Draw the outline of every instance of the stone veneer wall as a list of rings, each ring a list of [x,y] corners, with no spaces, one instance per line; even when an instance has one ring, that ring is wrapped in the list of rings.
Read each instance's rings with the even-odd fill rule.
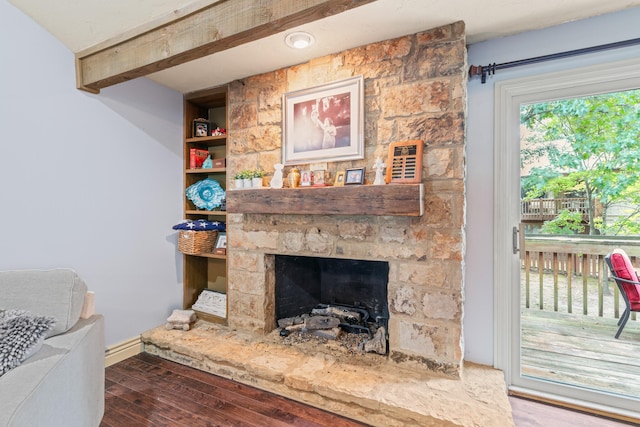
[[[332,178],[338,169],[367,166],[367,181],[373,181],[372,166],[377,156],[387,159],[389,142],[413,139],[424,140],[423,181],[425,188],[425,212],[423,217],[388,217],[366,216],[228,214],[228,321],[232,328],[262,334],[275,329],[273,254],[284,254],[388,261],[390,268],[388,288],[390,304],[390,358],[411,368],[428,369],[455,375],[459,374],[463,355],[462,322],[465,204],[465,121],[467,68],[464,23],[456,23],[412,35],[368,45],[311,60],[306,63],[232,82],[229,87],[228,174],[242,169],[260,167],[273,174],[273,164],[281,161],[282,94],[359,75],[364,75],[365,101],[365,160],[328,163]]]

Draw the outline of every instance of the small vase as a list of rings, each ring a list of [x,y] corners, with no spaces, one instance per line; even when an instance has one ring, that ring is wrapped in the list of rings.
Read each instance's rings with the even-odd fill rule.
[[[294,167],[288,175],[288,177],[289,183],[291,188],[297,188],[300,184],[300,173],[298,169]]]
[[[247,178],[243,179],[243,187],[246,188],[251,188],[251,184],[252,184],[251,178]]]
[[[278,164],[274,164],[274,167],[275,171],[270,183],[270,187],[272,188],[276,188],[278,189],[283,187],[283,164],[277,163]]]
[[[235,187],[236,189],[240,189],[244,188],[244,183],[243,179],[235,179]]]
[[[263,184],[263,182],[262,177],[255,177],[253,178],[252,179],[252,188],[262,188]]]

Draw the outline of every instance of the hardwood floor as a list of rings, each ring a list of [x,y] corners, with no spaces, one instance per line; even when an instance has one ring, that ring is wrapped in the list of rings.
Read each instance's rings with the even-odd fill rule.
[[[367,425],[251,387],[150,355],[142,353],[106,368],[106,391],[105,414],[100,427],[158,426],[179,427],[216,426],[254,426],[267,427],[304,426],[361,427]],[[617,427],[625,424],[510,396],[515,427]]]
[[[105,414],[100,427],[156,426],[180,427],[215,426],[267,426],[271,427],[300,426],[320,426],[353,427],[366,425],[340,416],[235,382],[147,354],[142,353],[106,368]]]

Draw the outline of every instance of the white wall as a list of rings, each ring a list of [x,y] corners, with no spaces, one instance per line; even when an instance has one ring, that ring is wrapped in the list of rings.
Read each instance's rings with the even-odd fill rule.
[[[170,227],[182,218],[182,95],[145,79],[139,79],[106,89],[98,96],[75,90],[74,57],[69,50],[15,7],[2,0],[0,6],[0,222],[0,269],[69,267],[75,269],[96,294],[97,311],[105,315],[107,346],[135,337],[145,330],[163,324],[172,309],[180,307],[182,299],[182,259],[176,250],[176,235]]]
[[[614,50],[529,66],[498,71],[495,76],[489,78],[486,84],[481,84],[479,77],[471,80],[468,86],[467,171],[467,245],[464,326],[465,348],[465,359],[484,364],[493,364],[493,231],[493,172],[494,82],[620,60],[640,55],[640,46]],[[488,65],[492,63],[501,63],[631,39],[640,38],[640,7],[586,20],[471,45],[468,50],[468,61],[470,65]]]

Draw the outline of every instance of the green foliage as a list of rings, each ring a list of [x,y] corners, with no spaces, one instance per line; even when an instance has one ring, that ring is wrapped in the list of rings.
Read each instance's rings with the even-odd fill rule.
[[[628,91],[554,101],[523,106],[521,110],[521,122],[529,132],[522,142],[522,165],[537,165],[523,184],[527,197],[539,197],[550,192],[558,195],[569,192],[584,192],[589,201],[591,212],[590,220],[591,232],[595,230],[595,201],[601,203],[605,212],[614,203],[640,201],[637,196],[628,190],[640,184],[640,90]],[[605,228],[599,223],[601,232],[611,233],[633,228],[630,224]],[[626,222],[632,221],[634,217],[627,217]]]
[[[264,176],[264,172],[262,169],[258,168],[259,169],[253,169],[251,172],[252,178],[261,178]]]
[[[640,235],[640,206],[636,205],[635,208],[624,209],[621,216],[617,218],[609,224],[605,225],[602,217],[595,218],[595,226],[600,233],[600,234],[607,235],[635,236]]]
[[[245,169],[240,171],[234,175],[234,179],[248,179],[252,178],[252,171],[248,169]]]
[[[261,178],[264,176],[264,172],[262,169],[258,168],[259,169],[245,169],[240,171],[234,175],[234,179],[242,179]]]
[[[544,234],[560,234],[564,235],[569,234],[575,234],[584,232],[585,227],[581,224],[582,220],[582,214],[579,212],[572,212],[568,210],[561,210],[554,220],[545,221],[540,231]]]
[[[551,193],[557,195],[569,193],[582,192],[584,191],[584,184],[579,178],[578,174],[546,176],[545,171],[539,171],[524,180],[527,184],[526,200],[544,197],[546,193]]]

